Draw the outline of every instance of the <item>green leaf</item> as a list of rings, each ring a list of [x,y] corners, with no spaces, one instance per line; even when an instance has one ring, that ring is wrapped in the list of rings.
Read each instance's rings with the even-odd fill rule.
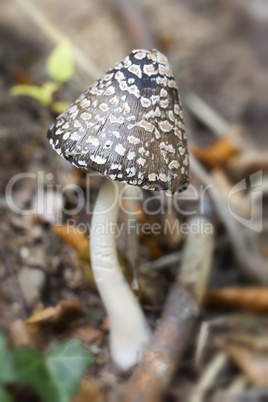
[[[45,361],[42,355],[38,350],[28,347],[23,347],[11,350],[7,349],[5,337],[0,332],[0,402],[10,402],[9,396],[1,385],[13,383],[25,383],[31,386],[38,392],[45,402],[69,402],[70,396],[74,394],[78,391],[81,377],[85,369],[91,365],[94,361],[94,357],[89,351],[85,350],[82,343],[77,340],[70,341],[66,340],[62,341],[53,348]]]
[[[66,394],[58,387],[50,373],[41,353],[37,350],[29,347],[21,347],[21,348],[13,350],[13,354],[16,365],[17,371],[17,382],[21,382],[26,383],[34,388],[43,398],[45,402],[68,402],[69,400]]]
[[[36,99],[42,104],[45,106],[49,106],[51,104],[52,100],[52,94],[47,91],[46,88],[41,87],[32,85],[18,85],[11,87],[10,92],[10,94],[13,96],[25,95]]]
[[[69,80],[72,76],[74,72],[74,63],[72,55],[72,50],[71,46],[69,42],[64,42],[57,46],[52,52],[48,58],[46,66],[47,72],[55,81],[60,82],[64,82]]]
[[[53,102],[51,105],[51,109],[54,113],[59,114],[63,112],[67,109],[70,104],[70,103],[62,101],[58,101],[60,102]]]
[[[3,402],[12,402],[11,396],[1,387],[0,388],[0,401]]]
[[[0,333],[0,384],[7,384],[15,381],[16,379],[16,373],[14,360],[12,354],[8,348],[7,349],[6,340],[2,333],[1,335]],[[2,401],[1,397],[0,401]]]
[[[42,86],[43,91],[49,96],[52,97],[53,93],[59,90],[60,88],[60,84],[56,82],[52,81],[46,81]]]
[[[81,377],[86,368],[93,364],[95,359],[91,352],[87,351],[79,340],[64,340],[60,342],[52,349],[47,358],[47,365],[55,381],[64,392],[69,395],[74,395],[78,390]]]

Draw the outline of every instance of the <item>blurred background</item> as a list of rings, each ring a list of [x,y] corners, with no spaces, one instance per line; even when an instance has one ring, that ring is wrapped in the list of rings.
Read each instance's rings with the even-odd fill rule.
[[[61,0],[0,0],[0,7],[0,236],[0,328],[12,348],[24,345],[36,348],[44,353],[61,338],[78,338],[97,356],[97,360],[87,373],[87,379],[98,396],[91,396],[92,400],[103,400],[103,388],[108,401],[124,381],[108,364],[107,337],[109,326],[102,304],[95,289],[88,257],[87,235],[79,237],[65,235],[64,220],[58,225],[56,215],[63,207],[71,209],[77,204],[76,193],[66,191],[63,199],[57,195],[57,183],[63,186],[71,182],[85,188],[86,180],[84,173],[75,171],[57,156],[46,140],[46,132],[58,113],[74,100],[92,83],[135,48],[158,49],[168,57],[178,84],[183,107],[190,152],[193,156],[191,182],[195,186],[213,184],[218,196],[207,194],[205,210],[201,211],[197,202],[197,210],[212,222],[215,230],[215,251],[213,255],[213,270],[203,303],[202,322],[211,322],[210,345],[202,345],[203,363],[196,367],[195,354],[199,338],[193,335],[192,346],[166,393],[166,400],[225,401],[259,401],[267,399],[268,357],[267,319],[268,303],[267,189],[268,149],[267,131],[268,115],[267,104],[268,82],[267,78],[268,6],[267,0],[164,0],[78,0],[72,3]],[[178,266],[178,254],[183,249],[184,237],[181,233],[163,234],[139,236],[139,264],[124,235],[117,241],[123,268],[131,283],[133,273],[129,268],[138,265],[141,289],[141,299],[151,323],[155,326]],[[44,213],[32,216],[21,216],[10,209],[6,202],[5,192],[10,179],[21,172],[36,173],[43,171],[48,204],[52,205],[49,217]],[[49,80],[46,63],[53,49],[66,40],[71,41],[75,70],[69,79],[52,91],[52,101],[37,100],[37,96],[12,96],[10,89],[17,85],[41,86]],[[14,201],[22,208],[36,206],[37,181],[24,179],[13,188]],[[39,400],[33,391],[16,387],[11,389],[14,400]],[[252,204],[249,176],[258,173],[259,198],[263,203]],[[228,207],[228,195],[235,184],[243,180],[246,184],[232,201],[233,215],[224,213]],[[153,217],[149,223],[186,219],[174,212]],[[248,221],[254,216],[259,218],[259,226],[239,224],[234,215]],[[100,180],[91,181],[91,201],[95,200]],[[72,217],[78,224],[88,219],[83,211]],[[214,376],[204,379],[206,372],[217,363]],[[190,203],[182,198],[181,203],[186,210]],[[164,258],[156,268],[152,261]],[[87,399],[91,391],[84,385]],[[141,222],[152,218],[142,215]],[[59,305],[65,313],[58,315]],[[197,332],[202,329],[201,321]]]

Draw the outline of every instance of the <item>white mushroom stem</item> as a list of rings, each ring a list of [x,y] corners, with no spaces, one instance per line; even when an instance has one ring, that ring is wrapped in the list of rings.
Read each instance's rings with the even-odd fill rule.
[[[150,330],[140,306],[129,286],[123,274],[119,264],[116,248],[115,230],[119,211],[119,185],[115,182],[105,179],[99,192],[93,213],[91,231],[90,248],[92,268],[97,287],[107,312],[109,318],[110,328],[110,347],[112,359],[123,370],[127,370],[140,360],[146,345],[150,337]]]

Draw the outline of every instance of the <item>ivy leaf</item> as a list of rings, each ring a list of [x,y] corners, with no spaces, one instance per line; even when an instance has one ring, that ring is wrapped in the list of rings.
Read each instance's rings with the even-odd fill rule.
[[[49,106],[51,104],[52,100],[52,96],[51,92],[48,92],[46,88],[32,85],[16,85],[10,88],[10,94],[13,96],[26,95],[38,100],[39,102],[45,106]]]
[[[78,390],[81,377],[86,368],[92,365],[95,359],[91,352],[87,351],[79,340],[63,340],[54,347],[48,355],[47,360],[47,365],[55,381],[60,389],[64,391],[68,395],[74,395]]]
[[[37,350],[29,347],[21,347],[21,348],[13,350],[13,354],[16,365],[17,370],[16,381],[25,383],[33,387],[43,398],[45,402],[68,402],[68,398],[66,394],[58,387],[50,373],[41,353]]]
[[[74,72],[74,61],[72,55],[72,50],[71,46],[69,42],[63,42],[54,49],[48,58],[46,66],[47,72],[55,81],[60,82],[64,82],[69,80],[72,76]]]
[[[16,379],[16,373],[14,361],[13,357],[6,344],[6,340],[2,333],[1,335],[0,333],[0,384],[7,384],[15,381]],[[1,397],[0,401],[2,401]]]
[[[70,341],[66,340],[62,341],[53,348],[49,354],[46,361],[38,350],[28,347],[23,347],[12,350],[9,350],[6,345],[6,338],[0,333],[0,402],[10,402],[9,396],[1,385],[16,383],[25,383],[33,387],[39,394],[44,402],[69,402],[70,396],[74,394],[78,391],[81,377],[85,369],[91,365],[94,361],[94,357],[89,351],[85,350],[82,343],[77,340]]]

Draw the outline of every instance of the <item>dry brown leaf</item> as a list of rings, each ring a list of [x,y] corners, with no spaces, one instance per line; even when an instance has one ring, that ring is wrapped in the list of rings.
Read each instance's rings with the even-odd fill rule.
[[[78,394],[76,395],[72,398],[72,402],[103,402],[104,398],[100,390],[94,385],[90,382],[85,380],[81,380],[80,387]]]
[[[41,324],[45,323],[56,324],[63,324],[71,321],[84,315],[84,310],[83,312],[82,306],[79,300],[75,299],[69,299],[65,300],[61,300],[55,307],[49,307],[34,313],[31,317],[27,319],[26,324]]]
[[[53,225],[52,229],[57,235],[76,250],[79,252],[89,247],[89,241],[88,236],[84,234],[79,232],[76,228],[76,227],[64,225],[60,226]]]
[[[27,70],[25,70],[21,67],[16,67],[16,70],[13,72],[12,77],[14,86],[15,85],[35,85],[35,83],[32,76],[31,76]]]
[[[158,243],[155,237],[151,236],[147,236],[141,233],[140,236],[140,240],[141,244],[145,246],[150,252],[154,258],[159,258],[163,256],[164,254],[163,250],[160,248]]]
[[[103,333],[101,330],[94,328],[88,323],[74,323],[70,325],[70,326],[61,336],[61,338],[67,338],[78,339],[82,341],[85,345],[89,345],[94,342],[95,342],[99,345],[102,343],[103,339]]]
[[[234,156],[238,151],[230,137],[224,137],[219,139],[211,145],[205,148],[201,148],[195,145],[191,145],[190,150],[196,157],[206,165],[211,168],[215,167],[220,166],[226,163],[230,157]]]
[[[28,329],[26,324],[23,320],[19,319],[10,322],[9,325],[10,336],[12,344],[17,347],[20,346],[32,346],[32,340]]]
[[[20,319],[15,320],[10,322],[9,327],[10,335],[10,339],[12,343],[15,347],[24,346],[30,346],[38,348],[42,347],[43,342],[46,335],[41,331],[39,326],[35,324],[29,325],[24,321]]]
[[[55,307],[48,307],[39,311],[33,313],[33,315],[27,319],[26,323],[29,324],[34,324],[46,322],[50,321],[55,315],[58,310],[57,306]]]
[[[232,287],[220,288],[222,289],[211,290],[207,292],[205,297],[204,304],[213,306],[222,307],[227,307],[235,309],[241,309],[249,311],[260,312],[264,312],[268,311],[268,287],[247,287],[249,288]]]
[[[261,337],[245,335],[230,335],[225,338],[224,349],[231,359],[232,358],[235,362],[237,366],[239,366],[244,373],[252,384],[257,387],[268,386],[268,341],[267,337]]]

